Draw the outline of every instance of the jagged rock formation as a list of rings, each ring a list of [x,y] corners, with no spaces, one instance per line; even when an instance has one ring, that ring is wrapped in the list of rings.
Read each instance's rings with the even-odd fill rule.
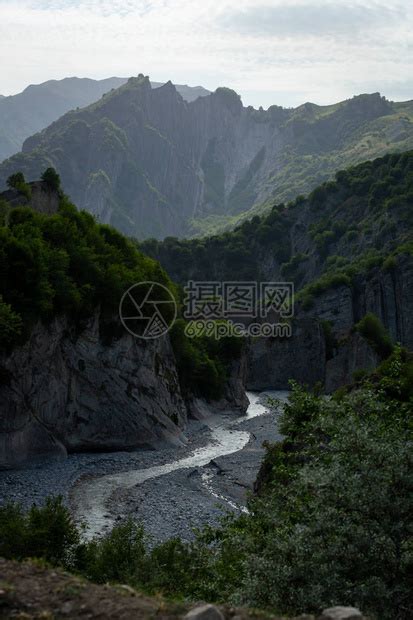
[[[24,141],[23,152],[0,165],[0,186],[13,171],[22,170],[28,178],[36,178],[44,168],[52,164],[61,175],[64,189],[78,206],[95,214],[102,222],[111,223],[127,234],[140,238],[182,235],[235,219],[256,205],[290,199],[329,178],[341,166],[392,150],[408,149],[413,145],[413,105],[388,102],[378,94],[360,96],[333,106],[321,107],[308,103],[293,111],[273,106],[267,111],[244,108],[238,95],[229,89],[220,88],[214,93],[187,104],[171,82],[152,90],[148,77],[133,78],[95,104],[67,114],[42,132]]]
[[[68,111],[91,104],[113,89],[122,86],[128,79],[115,77],[101,80],[74,77],[61,80],[51,80],[38,85],[30,85],[21,93],[8,97],[0,96],[0,161],[20,151],[25,140],[35,133],[42,130]],[[209,91],[200,87],[190,87],[186,85],[177,85],[177,89],[185,100],[192,101],[198,97],[208,95]],[[154,88],[160,87],[162,83],[151,83]]]

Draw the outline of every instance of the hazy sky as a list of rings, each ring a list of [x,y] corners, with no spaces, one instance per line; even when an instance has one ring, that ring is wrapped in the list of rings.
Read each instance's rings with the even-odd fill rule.
[[[379,91],[394,100],[413,99],[413,2],[409,0],[217,0],[0,0],[0,94],[15,94],[29,84],[72,75],[97,78],[146,74],[156,81],[171,80],[176,83],[200,84],[212,90],[221,85],[232,87],[241,94],[244,104],[267,107],[271,104],[294,106],[307,101],[326,104],[363,92]]]

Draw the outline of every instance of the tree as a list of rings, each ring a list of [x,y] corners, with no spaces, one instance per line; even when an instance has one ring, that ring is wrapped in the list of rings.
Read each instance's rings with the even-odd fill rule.
[[[56,191],[59,191],[61,186],[61,181],[60,176],[57,172],[53,167],[50,167],[45,170],[41,176],[41,180],[48,185],[49,188]]]
[[[26,183],[25,178],[23,173],[19,171],[9,176],[7,180],[7,185],[9,188],[20,189],[20,187]]]

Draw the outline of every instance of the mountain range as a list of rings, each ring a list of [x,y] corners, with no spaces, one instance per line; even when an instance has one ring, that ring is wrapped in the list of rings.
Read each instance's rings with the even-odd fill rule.
[[[266,111],[243,106],[238,94],[227,88],[220,88],[211,94],[187,103],[171,81],[157,89],[152,88],[148,77],[140,75],[112,91],[90,106],[69,112],[45,129],[24,142],[22,152],[5,161],[0,167],[0,187],[4,186],[9,175],[19,169],[30,179],[37,179],[46,166],[54,166],[61,176],[64,189],[79,207],[92,213],[102,222],[112,224],[126,234],[139,238],[175,236],[195,236],[234,226],[239,220],[267,210],[275,203],[287,202],[331,178],[338,169],[390,152],[413,148],[413,102],[392,103],[379,94],[361,95],[337,104],[323,107],[307,103],[293,110],[272,106]]]
[[[98,100],[106,93],[121,86],[126,82],[127,78],[112,77],[107,79],[100,80],[72,77],[59,80],[50,80],[38,85],[30,85],[21,93],[6,97],[0,94],[0,160],[7,158],[21,150],[24,140],[45,128],[71,109],[86,106]],[[210,92],[201,87],[191,87],[184,85],[178,85],[177,89],[186,101],[192,101],[198,97],[206,95]],[[160,87],[162,83],[152,81],[152,88]]]

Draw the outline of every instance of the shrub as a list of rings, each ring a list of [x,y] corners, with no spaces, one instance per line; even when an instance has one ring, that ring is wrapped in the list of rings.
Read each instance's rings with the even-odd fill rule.
[[[217,341],[203,337],[190,338],[185,334],[186,322],[182,319],[177,319],[170,333],[172,344],[177,362],[178,371],[181,385],[185,391],[191,391],[210,400],[219,399],[222,395],[227,375],[226,369],[217,349],[220,345]]]
[[[49,188],[56,191],[59,191],[61,187],[61,181],[59,175],[53,167],[50,167],[45,170],[41,176],[41,180],[46,183]]]
[[[146,570],[146,538],[142,527],[130,520],[115,527],[112,531],[100,539],[95,539],[83,548],[80,555],[81,559],[82,571],[88,578],[98,583],[117,582],[132,584],[143,583]]]
[[[355,327],[358,332],[370,343],[380,357],[383,359],[387,358],[393,351],[393,347],[390,336],[378,317],[372,313],[367,313],[359,322]]]
[[[383,269],[386,271],[390,271],[394,270],[397,266],[397,260],[395,256],[393,255],[389,255],[383,262]]]
[[[24,175],[22,172],[16,172],[8,177],[7,182],[7,186],[10,188],[18,189],[19,186],[24,184],[26,183]]]
[[[7,182],[8,187],[15,189],[21,194],[25,196],[29,202],[31,198],[31,189],[30,185],[26,182],[25,178],[22,172],[18,172],[13,174],[8,177]]]
[[[73,554],[79,543],[79,533],[68,510],[63,504],[61,498],[49,498],[43,507],[34,506],[25,514],[21,508],[14,504],[10,504],[0,507],[0,556],[8,559],[41,558],[53,564],[71,565],[73,558]]]
[[[20,315],[13,311],[10,305],[3,302],[1,295],[0,296],[0,348],[7,348],[17,341],[22,332],[23,323]]]

